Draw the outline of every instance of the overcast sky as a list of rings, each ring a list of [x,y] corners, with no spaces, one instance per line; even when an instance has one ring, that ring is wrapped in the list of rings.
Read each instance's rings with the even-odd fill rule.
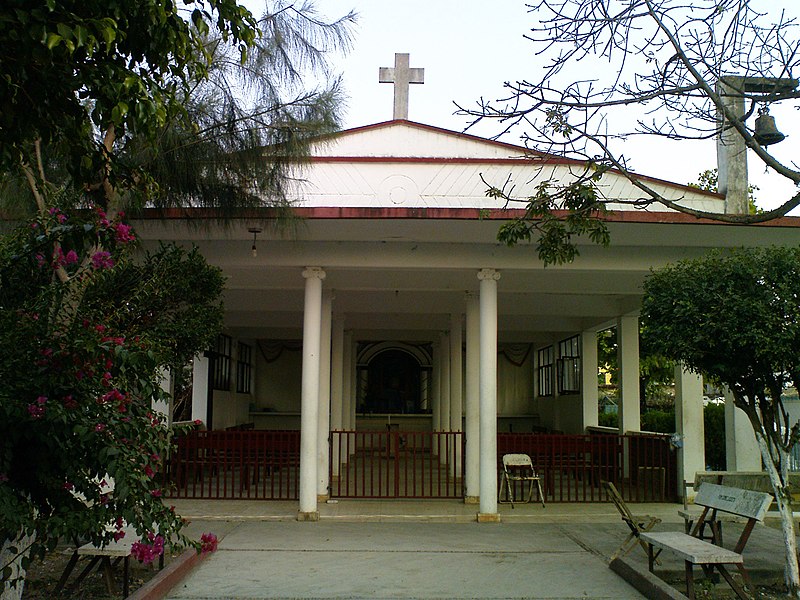
[[[392,119],[393,85],[378,83],[378,68],[393,66],[395,52],[410,53],[410,66],[425,68],[425,84],[410,86],[409,120],[462,132],[468,123],[465,117],[454,115],[454,101],[472,108],[481,97],[493,100],[504,95],[503,82],[526,79],[537,81],[543,63],[534,44],[523,37],[535,23],[523,0],[350,0],[317,0],[317,6],[327,17],[337,17],[354,8],[360,15],[353,50],[338,62],[349,98],[345,126],[349,128]],[[716,150],[713,140],[700,143],[672,142],[639,138],[625,143],[622,151],[633,160],[633,166],[638,172],[680,183],[695,182],[700,171],[716,167]],[[765,175],[760,164],[750,158],[750,181],[760,187],[757,197],[759,205],[767,208],[777,205],[795,193],[794,187],[778,175]],[[772,107],[779,129],[788,136],[787,140],[770,148],[779,158],[789,160],[800,151],[800,122],[794,109]],[[488,123],[469,133],[489,137],[499,134],[500,124]],[[796,0],[761,0],[771,7],[785,3],[794,12],[800,13]],[[502,138],[511,143],[519,143],[522,131],[516,130]]]

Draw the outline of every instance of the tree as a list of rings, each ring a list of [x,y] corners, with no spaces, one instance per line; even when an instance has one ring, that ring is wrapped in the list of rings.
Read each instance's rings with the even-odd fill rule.
[[[40,557],[62,538],[87,540],[101,544],[123,537],[123,524],[134,526],[143,539],[133,548],[136,556],[150,561],[163,551],[164,543],[182,545],[191,543],[181,532],[183,520],[161,502],[161,477],[169,455],[173,433],[152,407],[152,400],[166,398],[159,384],[165,369],[181,367],[199,351],[210,346],[222,322],[221,294],[223,283],[220,271],[207,265],[198,252],[168,246],[139,258],[133,251],[136,236],[122,220],[109,221],[101,210],[68,215],[56,208],[43,219],[37,219],[2,239],[0,250],[0,524],[4,542],[0,570],[9,595],[19,596],[28,556]]]
[[[543,183],[532,198],[515,198],[512,189],[490,188],[487,194],[526,206],[526,215],[500,230],[500,239],[511,244],[536,238],[540,256],[546,263],[571,261],[577,253],[571,239],[582,234],[603,245],[610,241],[602,216],[607,201],[597,183],[609,171],[621,172],[640,192],[639,197],[612,200],[643,208],[659,205],[688,214],[731,223],[758,223],[784,215],[800,204],[800,192],[782,200],[777,208],[759,213],[723,214],[695,209],[663,197],[636,173],[623,149],[625,139],[639,134],[679,140],[740,139],[771,172],[800,184],[800,171],[792,164],[781,163],[757,140],[747,120],[759,106],[781,101],[796,105],[800,95],[797,80],[790,79],[800,63],[796,18],[784,11],[758,12],[757,0],[699,0],[689,3],[678,0],[538,0],[529,6],[537,21],[527,36],[533,43],[536,55],[547,61],[539,77],[504,84],[508,95],[497,101],[481,101],[476,108],[458,108],[477,122],[492,118],[503,124],[502,134],[516,126],[524,127],[523,140],[532,151],[547,152],[576,159],[571,181]]]
[[[304,93],[300,87],[307,63],[323,76],[330,45],[347,44],[352,13],[331,24],[317,17],[312,3],[274,4],[260,22],[234,0],[187,0],[179,5],[158,0],[112,5],[98,1],[12,0],[0,8],[0,162],[3,209],[15,206],[33,219],[4,238],[0,250],[0,336],[4,361],[0,400],[3,419],[0,446],[0,526],[4,539],[0,563],[5,598],[21,595],[21,585],[10,591],[11,580],[22,578],[30,555],[39,555],[61,537],[110,541],[126,520],[145,538],[136,548],[141,558],[154,558],[165,543],[182,542],[180,518],[161,505],[153,477],[163,466],[171,435],[149,408],[150,400],[161,395],[157,382],[163,368],[183,365],[188,358],[209,345],[220,324],[220,276],[197,255],[169,247],[145,256],[131,254],[135,233],[123,220],[123,210],[152,206],[210,206],[223,209],[266,204],[285,205],[286,165],[303,154],[312,135],[335,128],[339,93],[335,85]],[[115,484],[112,495],[103,488],[111,476]]]
[[[800,424],[790,422],[781,398],[784,388],[800,383],[800,249],[773,247],[714,252],[705,257],[681,262],[654,272],[645,282],[642,316],[646,323],[653,343],[661,353],[698,373],[705,373],[731,390],[736,406],[745,412],[753,428],[781,515],[786,554],[786,579],[791,595],[800,598],[800,577],[788,474],[790,448],[800,439]]]

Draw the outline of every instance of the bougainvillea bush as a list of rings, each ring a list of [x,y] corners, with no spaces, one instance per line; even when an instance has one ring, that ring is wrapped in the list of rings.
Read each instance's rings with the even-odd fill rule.
[[[223,283],[219,270],[208,265],[197,251],[166,245],[147,253],[137,248],[136,234],[119,213],[112,218],[98,208],[63,210],[55,206],[0,238],[0,522],[6,554],[30,557],[40,556],[60,540],[106,543],[124,535],[123,526],[133,526],[141,537],[136,551],[147,558],[162,552],[166,543],[191,543],[181,535],[182,519],[161,501],[163,472],[174,432],[152,408],[153,399],[165,399],[160,383],[167,368],[185,365],[196,353],[208,347],[221,326],[222,307],[219,299]],[[1,567],[4,581],[13,575],[7,557]]]

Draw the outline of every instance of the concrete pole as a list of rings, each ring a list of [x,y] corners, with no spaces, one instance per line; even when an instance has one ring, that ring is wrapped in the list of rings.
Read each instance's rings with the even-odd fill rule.
[[[440,386],[441,397],[440,404],[441,431],[446,432],[450,430],[451,395],[450,382],[450,335],[444,331],[440,336],[441,375]],[[451,454],[448,450],[450,441],[446,436],[442,435],[439,440],[439,451],[440,461],[447,464],[452,458]]]
[[[322,282],[325,277],[325,271],[318,267],[308,267],[303,272],[303,276],[306,280],[305,286],[302,371],[301,386],[301,438],[300,461],[299,502],[298,521],[316,521],[320,518],[317,506],[317,453],[320,371],[320,342],[322,319]]]
[[[463,386],[462,382],[463,372],[463,347],[462,314],[450,314],[450,395],[451,399],[450,418],[450,431],[455,432],[463,432]],[[451,473],[457,478],[461,477],[462,448],[459,437],[452,437],[452,454]]]
[[[598,412],[598,362],[597,333],[593,331],[584,331],[581,335],[581,366],[582,380],[581,384],[582,394],[582,423],[583,429],[592,426],[597,426],[599,421]]]
[[[748,195],[748,175],[746,147],[743,137],[725,121],[722,113],[718,111],[718,121],[721,125],[721,133],[717,139],[718,185],[718,191],[725,195],[725,213],[732,214],[746,214],[749,208]],[[717,91],[720,95],[725,106],[735,115],[741,117],[745,114],[744,88],[745,82],[743,77],[727,77],[717,82]]]
[[[480,285],[480,334],[480,505],[477,522],[500,522],[497,507],[497,319],[498,315],[497,304],[497,283],[501,274],[493,269],[481,269],[478,274]]]
[[[466,417],[465,433],[466,441],[465,501],[468,504],[478,504],[480,495],[480,421],[479,417],[480,379],[479,367],[480,363],[480,340],[479,336],[480,326],[479,301],[478,296],[468,292],[466,300]]]
[[[725,194],[725,212],[729,214],[745,214],[749,211],[748,174],[746,146],[742,137],[738,132],[728,126],[728,122],[723,122],[723,116],[718,113],[718,119],[723,128],[717,139],[718,191]],[[726,466],[728,470],[760,471],[762,467],[759,449],[749,420],[741,410],[735,407],[732,394],[726,390],[725,397]],[[744,90],[745,77],[727,77],[717,82],[717,89],[726,107],[732,111],[734,115],[743,116],[745,112]]]
[[[344,317],[336,317],[333,321],[332,331],[331,362],[331,431],[343,431],[343,388],[344,366],[343,362],[344,356]],[[338,479],[341,464],[340,449],[338,442],[333,449],[334,453],[331,457],[333,477]],[[336,440],[341,443],[342,439]]]
[[[329,290],[323,290],[321,322],[320,353],[319,398],[317,453],[317,492],[318,502],[324,502],[328,500],[329,494],[330,444],[329,442],[331,425],[331,344],[332,308],[333,296]]]
[[[675,417],[677,432],[681,437],[682,445],[678,450],[678,493],[681,498],[684,492],[683,481],[694,481],[695,473],[705,471],[706,466],[704,440],[703,395],[703,389],[702,380],[700,376],[683,368],[679,363],[675,368]]]
[[[639,324],[637,316],[624,316],[619,318],[617,322],[618,334],[618,354],[620,395],[619,416],[619,427],[621,435],[629,431],[641,431],[639,381]]]

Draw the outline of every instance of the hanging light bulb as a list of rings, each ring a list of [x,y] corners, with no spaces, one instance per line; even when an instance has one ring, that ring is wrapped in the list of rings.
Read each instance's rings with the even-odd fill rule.
[[[253,243],[251,249],[251,254],[253,258],[257,258],[256,236],[263,231],[259,228],[249,228],[248,231],[253,234]]]

